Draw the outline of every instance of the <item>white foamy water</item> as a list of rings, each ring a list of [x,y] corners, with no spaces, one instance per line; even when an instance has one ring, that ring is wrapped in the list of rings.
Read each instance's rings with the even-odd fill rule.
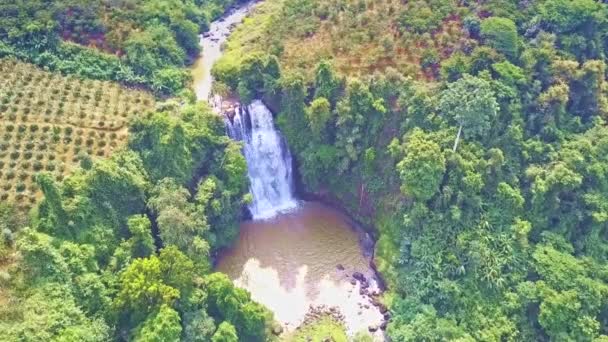
[[[293,195],[292,158],[289,150],[281,134],[274,126],[273,116],[269,109],[259,100],[256,100],[245,109],[238,110],[232,121],[226,121],[228,134],[234,139],[243,141],[244,145],[243,152],[247,162],[250,185],[250,191],[253,197],[253,201],[249,207],[254,219],[269,219],[278,213],[297,207],[297,202]]]

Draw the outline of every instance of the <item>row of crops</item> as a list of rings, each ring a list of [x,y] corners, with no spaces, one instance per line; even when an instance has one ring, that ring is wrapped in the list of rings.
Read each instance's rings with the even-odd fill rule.
[[[153,96],[145,91],[126,88],[116,83],[68,77],[45,71],[29,64],[9,59],[0,59],[0,135],[0,200],[14,202],[18,207],[28,210],[36,201],[41,194],[35,182],[36,173],[50,172],[57,181],[61,180],[83,160],[108,156],[127,141],[127,123],[132,116],[141,114],[153,108],[155,101]]]

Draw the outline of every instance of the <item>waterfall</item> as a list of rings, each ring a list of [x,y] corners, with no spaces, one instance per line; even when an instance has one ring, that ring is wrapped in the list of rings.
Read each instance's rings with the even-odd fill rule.
[[[247,163],[250,182],[250,191],[254,199],[249,207],[254,219],[264,219],[274,217],[278,212],[297,207],[297,203],[293,195],[292,160],[290,152],[284,139],[278,130],[274,128],[273,116],[269,109],[259,100],[256,100],[244,109],[237,110],[232,122],[226,118],[227,134],[234,139],[244,142],[243,152]]]

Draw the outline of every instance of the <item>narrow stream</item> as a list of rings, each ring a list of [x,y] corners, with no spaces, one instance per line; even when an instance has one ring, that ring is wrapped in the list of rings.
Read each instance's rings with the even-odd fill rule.
[[[227,274],[237,285],[250,291],[253,299],[267,306],[287,331],[293,331],[301,324],[321,314],[330,314],[344,323],[350,336],[361,331],[373,330],[375,340],[384,341],[381,327],[384,318],[374,298],[379,294],[375,273],[370,267],[371,251],[362,248],[363,233],[355,228],[347,217],[335,210],[319,203],[298,201],[294,197],[291,155],[288,147],[280,132],[275,128],[272,114],[261,101],[257,100],[245,108],[237,109],[236,114],[231,120],[226,118],[227,132],[233,139],[243,141],[243,152],[247,162],[253,202],[249,207],[254,219],[242,223],[239,237],[234,246],[220,253],[217,263],[217,269]],[[212,23],[209,31],[201,39],[202,53],[193,70],[195,92],[199,100],[209,100],[212,82],[210,71],[212,66],[221,56],[221,44],[226,41],[232,29],[245,18],[256,4],[248,3],[241,7],[231,10],[222,18]]]

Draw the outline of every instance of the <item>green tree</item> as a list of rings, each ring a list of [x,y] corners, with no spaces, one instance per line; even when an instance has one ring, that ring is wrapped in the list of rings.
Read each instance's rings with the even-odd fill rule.
[[[151,233],[151,223],[149,219],[143,215],[141,216],[133,216],[129,218],[127,225],[131,235],[130,240],[132,251],[132,256],[135,258],[140,258],[150,256],[155,250],[154,242]]]
[[[317,97],[310,105],[307,109],[306,113],[308,118],[310,128],[313,134],[314,138],[318,141],[322,141],[326,140],[327,135],[328,125],[332,117],[331,106],[329,102],[326,98],[322,97]]]
[[[49,221],[43,224],[45,225],[55,227],[55,229],[59,229],[61,231],[53,231],[57,234],[67,236],[74,236],[75,232],[70,229],[71,228],[68,224],[67,214],[64,208],[63,209],[62,197],[58,188],[49,173],[42,173],[36,176],[37,182],[46,198],[40,208],[43,219]]]
[[[238,335],[241,339],[251,341],[263,341],[266,337],[266,323],[272,321],[272,315],[261,305],[252,301],[249,293],[242,289],[235,287],[226,275],[219,273],[214,273],[205,277],[205,284],[208,290],[208,308],[212,316],[218,319],[227,321],[237,329]]]
[[[413,197],[417,200],[425,201],[430,199],[438,190],[444,174],[446,170],[445,159],[439,145],[432,140],[431,136],[419,129],[415,129],[406,137],[406,141],[402,148],[405,152],[405,157],[397,165],[397,169],[400,175],[402,182],[401,190],[405,194]]]
[[[140,342],[179,342],[182,329],[178,312],[166,305],[162,305],[158,311],[159,312],[152,313],[137,329],[134,335],[133,341]]]
[[[593,25],[594,21],[603,11],[602,7],[599,3],[592,0],[581,0],[577,1],[559,0],[548,0],[543,3],[541,10],[542,17],[557,33],[566,33],[576,31],[585,25]]]
[[[236,330],[233,325],[228,322],[224,321],[219,326],[217,330],[214,334],[211,339],[212,342],[238,342],[238,338]]]
[[[149,258],[143,259],[135,259],[120,275],[118,285],[118,292],[113,304],[121,318],[122,324],[129,330],[134,327],[144,320],[148,313],[158,310],[163,304],[171,305],[180,295],[179,291],[163,282],[164,275],[161,262],[155,255]]]
[[[518,54],[518,46],[519,42],[518,39],[517,28],[514,22],[507,18],[491,17],[482,21],[481,26],[481,36],[487,41],[489,45],[505,55],[512,60],[516,58]]]
[[[206,265],[209,251],[209,244],[201,238],[208,232],[209,227],[206,221],[206,217],[198,213],[194,204],[189,202],[190,194],[187,189],[180,186],[171,178],[165,178],[158,183],[152,190],[148,205],[152,210],[156,216],[156,220],[162,242],[166,246],[174,245],[200,264],[201,265]]]
[[[453,150],[456,151],[462,131],[467,135],[471,137],[483,136],[490,127],[491,122],[497,114],[499,107],[493,91],[489,82],[480,78],[468,75],[464,75],[464,77],[455,82],[448,84],[448,87],[441,93],[440,102],[440,109],[447,115],[453,116],[459,124],[459,129],[455,141]]]
[[[213,318],[209,316],[205,309],[198,309],[200,310],[184,313],[183,324],[184,328],[183,337],[185,342],[205,342],[210,340],[216,328]]]
[[[368,85],[361,81],[355,79],[348,84],[346,96],[340,100],[336,108],[337,118],[336,126],[337,130],[336,135],[336,146],[341,150],[342,156],[342,160],[338,168],[339,172],[344,172],[350,167],[352,163],[358,160],[365,148],[373,142],[377,136],[382,123],[382,118],[387,111],[383,99],[374,97],[370,90]]]
[[[332,65],[329,61],[324,60],[319,63],[316,70],[315,81],[315,98],[324,98],[331,102],[335,104],[341,83],[336,74]]]

